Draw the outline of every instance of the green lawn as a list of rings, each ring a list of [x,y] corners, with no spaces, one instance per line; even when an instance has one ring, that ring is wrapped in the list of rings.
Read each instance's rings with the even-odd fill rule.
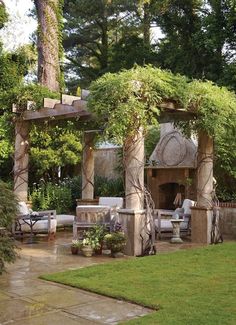
[[[236,324],[236,243],[231,242],[197,249],[176,252],[141,258],[132,259],[124,261],[116,260],[112,263],[89,267],[82,269],[41,276],[43,279],[58,282],[110,296],[127,300],[158,309],[151,314],[129,322],[129,324],[161,324],[166,325],[173,324],[203,325],[208,324],[217,325]]]

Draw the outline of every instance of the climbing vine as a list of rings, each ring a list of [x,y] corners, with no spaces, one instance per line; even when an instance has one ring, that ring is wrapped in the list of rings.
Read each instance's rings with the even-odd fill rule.
[[[91,84],[91,94],[89,98],[89,107],[102,121],[104,126],[104,118],[107,118],[104,134],[105,138],[113,137],[117,143],[122,144],[127,135],[130,135],[141,126],[146,130],[149,124],[157,124],[157,118],[160,113],[160,109],[159,105],[164,99],[173,100],[182,107],[186,107],[187,103],[187,98],[185,89],[187,85],[187,79],[179,75],[174,75],[169,72],[148,66],[144,68],[140,67],[136,67],[130,70],[125,70],[116,74],[107,73],[96,81]]]
[[[103,126],[106,119],[104,138],[113,138],[117,143],[122,143],[126,137],[134,132],[141,126],[146,130],[149,124],[158,124],[158,117],[162,109],[159,104],[168,101],[172,101],[178,107],[195,114],[191,120],[186,122],[178,122],[179,126],[187,133],[205,130],[209,135],[214,137],[225,129],[225,127],[236,128],[236,99],[235,94],[222,87],[218,87],[211,82],[205,82],[197,80],[190,81],[186,77],[172,74],[171,72],[154,68],[150,66],[138,67],[115,74],[108,73],[92,83],[89,104],[90,109],[102,120]]]

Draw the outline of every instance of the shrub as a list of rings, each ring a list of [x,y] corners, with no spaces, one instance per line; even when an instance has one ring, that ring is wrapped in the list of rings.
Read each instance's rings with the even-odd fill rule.
[[[4,227],[10,230],[11,228],[14,217],[17,215],[17,201],[13,193],[6,184],[0,181],[0,227]],[[0,275],[5,268],[5,262],[10,263],[15,261],[16,255],[16,247],[13,239],[8,236],[7,231],[5,234],[0,236]]]
[[[40,210],[55,209],[59,215],[61,213],[66,213],[70,211],[72,207],[72,199],[71,190],[66,184],[62,182],[58,184],[54,184],[51,182],[44,184],[42,181],[39,186],[35,186],[29,198],[32,200],[32,208],[35,210]]]

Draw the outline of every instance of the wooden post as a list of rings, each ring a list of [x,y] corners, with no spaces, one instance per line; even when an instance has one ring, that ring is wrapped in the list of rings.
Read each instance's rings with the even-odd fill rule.
[[[191,238],[193,242],[204,243],[210,243],[211,241],[212,215],[213,216],[212,204],[213,182],[213,139],[204,131],[199,131],[198,148],[198,157],[197,180],[197,205],[190,210],[192,210],[191,217]]]
[[[17,119],[15,125],[15,142],[14,165],[14,192],[20,201],[27,201],[28,193],[28,172],[29,156],[28,152],[29,146],[29,122]]]
[[[139,210],[143,210],[144,194],[143,196],[144,188],[144,139],[143,134],[141,129],[136,132],[135,135],[127,139],[124,148],[125,177],[125,185],[126,207],[128,209]]]
[[[84,143],[83,152],[82,173],[82,199],[86,200],[87,199],[92,200],[94,197],[94,157],[93,142],[95,134],[91,131],[87,131],[89,132],[84,132]]]

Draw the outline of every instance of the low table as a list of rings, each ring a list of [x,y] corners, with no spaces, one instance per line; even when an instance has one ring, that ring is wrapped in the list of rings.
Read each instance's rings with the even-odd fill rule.
[[[35,216],[31,215],[26,217],[21,218],[25,224],[29,225],[30,229],[30,237],[27,241],[26,243],[29,244],[36,243],[33,239],[34,237],[33,228],[36,223],[40,220],[42,220],[42,217],[38,216]]]

